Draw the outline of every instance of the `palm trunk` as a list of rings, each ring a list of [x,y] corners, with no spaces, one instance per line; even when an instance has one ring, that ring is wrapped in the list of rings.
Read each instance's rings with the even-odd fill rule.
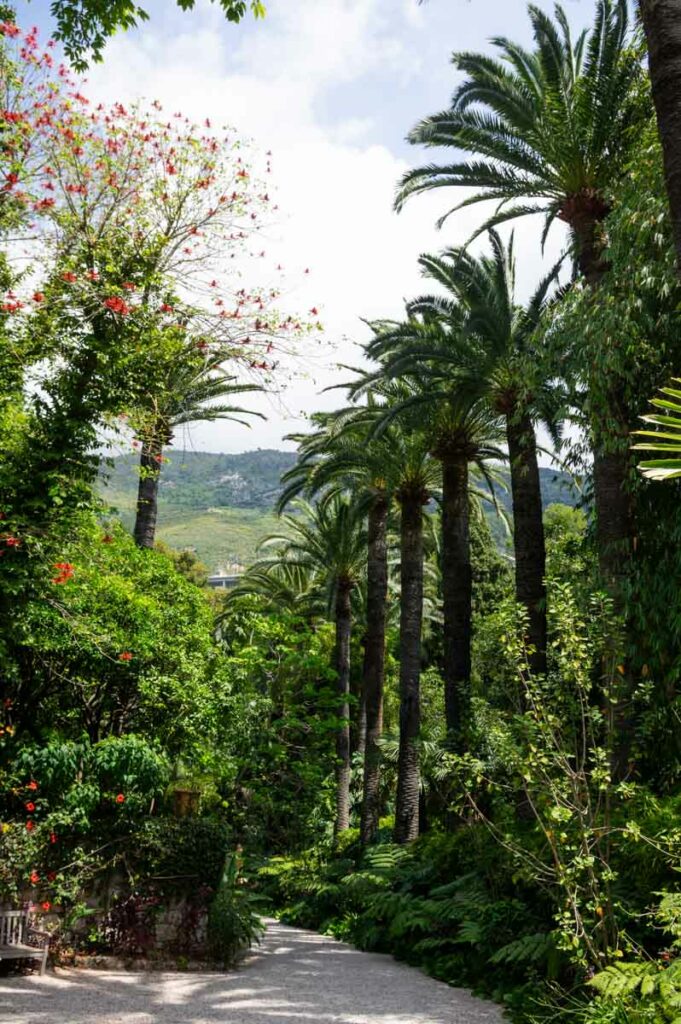
[[[421,640],[423,607],[423,544],[422,497],[408,494],[401,497],[401,575],[400,646],[400,731],[394,839],[396,843],[405,843],[417,838],[419,831],[419,761],[418,740],[420,728],[420,696]]]
[[[159,480],[161,468],[162,446],[160,442],[144,440],[140,457],[140,474],[134,531],[134,539],[137,546],[144,548],[154,548],[158,508],[158,498]]]
[[[442,458],[442,576],[443,598],[443,668],[446,726],[448,734],[459,748],[463,747],[465,733],[470,717],[471,631],[472,609],[472,573],[470,556],[469,500],[468,491],[468,462],[465,454]]]
[[[513,510],[516,600],[528,610],[528,642],[532,650],[528,660],[532,672],[543,674],[546,670],[546,643],[547,639],[545,577],[545,548],[540,481],[534,428],[530,416],[525,413],[518,417],[509,414],[506,422],[510,467]]]
[[[592,410],[591,424],[593,437],[593,480],[598,554],[601,577],[613,599],[616,611],[622,610],[624,582],[626,578],[628,557],[631,550],[633,515],[631,494],[628,479],[631,462],[629,448],[631,425],[626,410],[626,403],[621,395],[622,385],[616,378],[608,382],[605,408]],[[595,217],[585,218],[573,224],[580,251],[579,258],[580,269],[586,281],[594,287],[598,286],[605,268],[602,258],[602,242],[596,243],[600,221]]]
[[[380,751],[379,742],[382,734],[385,655],[386,609],[388,581],[387,537],[388,501],[379,498],[370,509],[368,520],[367,594],[367,623],[362,682],[362,701],[365,714],[365,726],[366,732],[362,806],[361,817],[361,841],[364,845],[373,841],[378,828],[380,812],[379,794],[380,786]]]
[[[639,6],[648,46],[649,70],[660,138],[662,145],[665,179],[671,213],[678,268],[681,276],[681,3],[677,0],[640,0]]]
[[[350,673],[351,610],[351,589],[345,582],[339,582],[335,609],[336,661],[338,700],[338,715],[341,721],[336,738],[336,810],[335,833],[337,834],[349,827],[350,817],[350,719],[349,707]]]

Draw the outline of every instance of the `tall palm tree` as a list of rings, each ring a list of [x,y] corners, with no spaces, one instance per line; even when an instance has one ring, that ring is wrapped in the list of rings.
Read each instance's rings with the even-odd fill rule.
[[[475,190],[454,209],[488,200],[499,200],[496,212],[481,229],[524,214],[541,213],[545,217],[544,237],[556,217],[569,225],[578,269],[588,284],[595,286],[605,272],[603,222],[611,207],[611,194],[624,174],[635,126],[645,114],[636,85],[643,75],[639,59],[629,43],[627,0],[598,0],[594,28],[573,41],[565,11],[556,5],[555,22],[534,5],[528,8],[535,44],[531,52],[505,38],[493,39],[500,59],[485,54],[456,53],[452,63],[465,76],[448,109],[424,120],[409,134],[412,143],[455,148],[474,155],[474,160],[443,165],[432,164],[409,171],[403,177],[396,204],[400,208],[409,196],[436,188],[461,186]],[[631,505],[627,484],[630,463],[627,447],[628,423],[624,422],[621,388],[616,378],[610,382],[607,409],[593,411],[594,481],[599,557],[604,578],[615,594],[620,594],[631,540]]]
[[[421,645],[423,620],[424,566],[423,521],[425,507],[431,499],[439,483],[439,468],[430,455],[426,437],[416,430],[403,430],[398,433],[400,452],[400,478],[395,497],[400,509],[400,605],[399,676],[400,698],[398,772],[394,835],[396,843],[410,842],[419,835],[419,801],[420,781],[419,762]]]
[[[448,735],[461,745],[469,717],[471,665],[472,581],[470,547],[470,466],[474,466],[493,490],[495,472],[487,463],[502,461],[505,457],[501,444],[503,440],[500,417],[489,407],[481,391],[446,379],[428,362],[412,362],[408,376],[404,367],[378,370],[394,377],[397,372],[410,384],[404,398],[393,402],[383,415],[387,422],[401,419],[404,430],[413,429],[419,423],[426,430],[430,454],[441,465],[442,489],[443,658],[445,716]],[[385,322],[375,325],[376,337],[368,346],[368,354],[376,359],[387,347],[409,353],[414,348],[433,345],[439,350],[446,346],[449,335],[457,335],[459,322],[453,324],[435,316],[415,314],[402,324]]]
[[[399,477],[399,444],[395,430],[386,431],[380,438],[371,437],[373,398],[369,396],[368,409],[353,408],[317,417],[321,429],[312,434],[299,436],[299,461],[282,479],[285,487],[280,500],[281,508],[300,492],[311,494],[335,490],[352,493],[354,500],[367,509],[367,540],[365,628],[358,749],[364,751],[364,770],[360,833],[362,844],[370,843],[377,833],[380,810],[380,742],[383,725],[383,698],[385,663],[386,613],[388,589],[388,525],[391,507]]]
[[[670,205],[678,271],[681,277],[681,4],[674,0],[639,0],[639,8],[647,41],[649,70],[663,155],[666,186]]]
[[[363,510],[344,495],[332,493],[313,505],[301,499],[294,502],[295,515],[284,515],[286,533],[268,537],[262,544],[263,551],[269,550],[275,553],[259,561],[258,569],[266,569],[282,562],[309,572],[325,591],[327,610],[335,625],[335,663],[337,678],[339,727],[336,734],[336,834],[348,828],[350,821],[350,716],[349,705],[350,683],[350,649],[352,626],[352,594],[363,577],[366,547],[366,530]]]
[[[262,414],[223,402],[227,397],[262,390],[259,385],[238,383],[237,378],[224,372],[222,355],[202,357],[188,352],[186,358],[179,358],[168,362],[161,384],[148,392],[144,400],[137,407],[131,420],[140,444],[140,473],[134,530],[134,540],[139,547],[150,548],[154,547],[158,509],[158,492],[164,450],[172,441],[178,427],[187,424],[220,420],[231,420],[248,426],[242,416],[257,416],[263,419]]]
[[[483,394],[494,412],[504,420],[509,458],[513,508],[516,599],[527,608],[530,661],[534,673],[546,671],[545,545],[535,423],[539,419],[558,441],[556,422],[560,405],[559,389],[552,380],[535,336],[547,303],[547,295],[557,273],[558,265],[543,279],[525,307],[515,302],[515,263],[512,237],[507,248],[495,230],[489,231],[491,254],[477,257],[462,249],[448,249],[439,256],[423,255],[419,261],[425,276],[441,285],[443,295],[426,295],[408,304],[411,314],[454,322],[451,331],[424,333],[422,347],[405,345],[401,338],[391,350],[389,337],[380,347],[380,355],[389,372],[406,372],[425,365],[433,376],[445,383],[455,377],[458,389],[470,394]]]

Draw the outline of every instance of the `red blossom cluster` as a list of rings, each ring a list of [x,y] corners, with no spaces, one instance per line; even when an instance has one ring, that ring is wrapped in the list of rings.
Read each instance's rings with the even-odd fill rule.
[[[131,661],[133,657],[132,653],[128,651],[123,651],[118,656],[118,660],[123,662],[127,662]]]
[[[59,585],[67,583],[71,579],[73,578],[75,571],[75,566],[69,562],[59,562],[54,564],[54,568],[58,570],[58,573],[52,579],[52,583]]]
[[[125,301],[125,300],[118,296],[112,296],[103,300],[103,305],[114,313],[124,316],[130,314],[131,308]]]

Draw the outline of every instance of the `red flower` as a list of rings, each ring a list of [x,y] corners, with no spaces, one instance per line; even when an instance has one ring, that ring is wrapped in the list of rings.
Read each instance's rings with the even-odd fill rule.
[[[41,292],[35,292],[33,295],[33,301],[37,303],[40,303],[44,301],[45,297],[45,295]]]
[[[130,313],[130,308],[122,298],[117,296],[113,296],[104,300],[104,306],[114,312],[124,316]]]
[[[94,281],[99,281],[99,273],[95,270],[88,270],[85,275],[89,280]]]
[[[101,537],[101,542],[107,544],[112,543],[114,539],[112,535],[108,534],[104,534],[102,538]]]
[[[30,801],[25,804],[26,811],[30,813],[34,812],[36,808],[35,804],[31,801]]]
[[[77,275],[72,272],[66,272],[61,275],[63,280],[68,283],[75,283],[77,280]]]
[[[50,843],[55,844],[57,843],[58,839],[57,835],[53,832],[49,834],[49,837]]]
[[[75,567],[72,563],[66,562],[54,563],[54,568],[59,570],[58,574],[52,578],[52,583],[58,585],[64,584],[74,576]]]
[[[38,784],[35,780],[31,780],[27,785],[27,789],[34,791],[38,789]]]
[[[135,290],[137,286],[132,282],[123,282],[122,286],[124,289],[132,291]]]
[[[10,535],[4,538],[5,544],[9,547],[18,547],[21,543],[20,539],[12,535]]]
[[[165,303],[160,306],[160,311],[166,313],[172,313],[174,310],[173,306],[166,303]]]
[[[37,884],[40,880],[40,876],[37,871],[33,871],[30,876],[30,880],[33,885]]]
[[[51,908],[51,904],[49,901],[46,901],[42,902],[41,907],[44,912],[48,912]]]
[[[48,881],[53,881],[55,880],[57,876],[55,871],[48,872],[47,877]]]
[[[21,31],[18,26],[10,22],[4,22],[0,24],[0,35],[4,35],[10,37],[15,37],[21,34]]]
[[[35,826],[33,821],[29,820],[26,824],[26,830],[30,832],[34,829]]]
[[[125,797],[123,793],[119,793],[116,797],[116,803],[120,804],[124,803],[125,799]]]
[[[125,662],[132,660],[133,656],[131,652],[125,651],[120,653],[118,657],[119,660]]]

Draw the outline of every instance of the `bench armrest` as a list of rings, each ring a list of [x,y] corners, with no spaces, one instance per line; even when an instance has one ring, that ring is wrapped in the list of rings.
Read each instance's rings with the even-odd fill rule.
[[[51,933],[46,931],[30,927],[27,930],[27,936],[29,939],[35,937],[43,940],[49,943],[52,937]]]

